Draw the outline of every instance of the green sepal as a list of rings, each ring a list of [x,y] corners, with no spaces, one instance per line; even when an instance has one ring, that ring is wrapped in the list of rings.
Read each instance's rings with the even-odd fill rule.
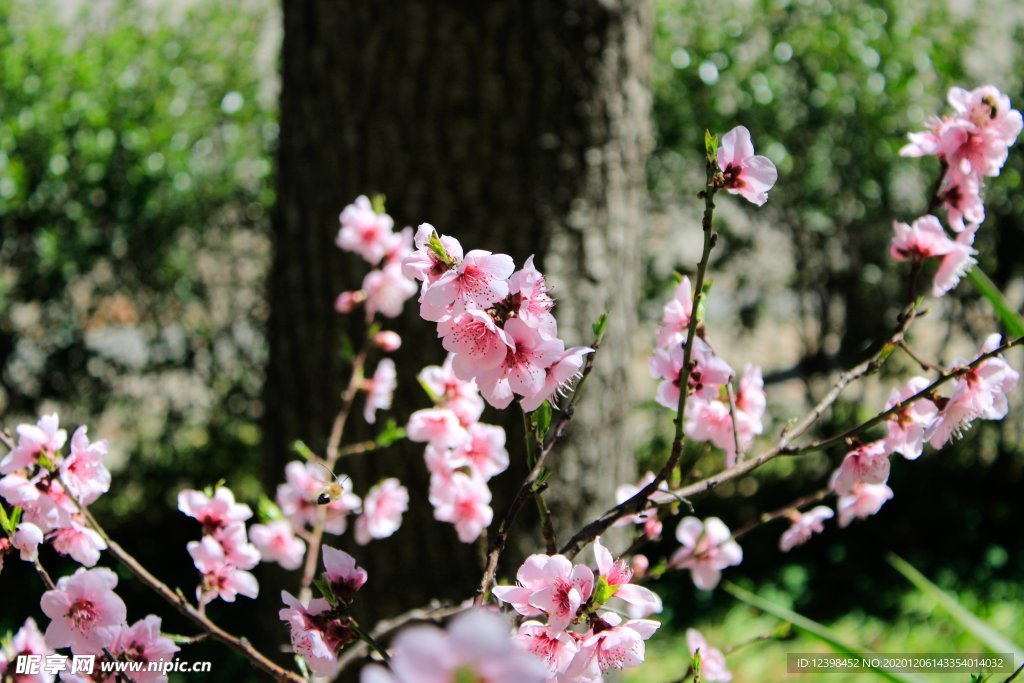
[[[706,130],[704,139],[706,156],[708,163],[717,166],[717,159],[718,137],[719,136],[711,134],[709,130]]]
[[[374,212],[378,214],[386,214],[386,196],[383,194],[374,194],[371,199],[371,205]]]
[[[549,430],[552,418],[552,406],[546,399],[531,415],[531,420],[536,437],[540,442]]]
[[[405,438],[406,434],[404,428],[400,427],[393,418],[389,418],[381,431],[376,437],[375,442],[379,447],[384,448],[392,444]]]
[[[317,459],[315,455],[307,445],[301,440],[295,440],[291,446],[292,451],[301,457],[306,460],[315,460]]]
[[[608,313],[604,312],[592,325],[592,329],[595,339],[595,343],[600,343],[606,331],[608,319]]]
[[[284,515],[275,502],[265,495],[261,495],[258,502],[257,509],[258,514],[261,520],[267,522],[285,519]]]

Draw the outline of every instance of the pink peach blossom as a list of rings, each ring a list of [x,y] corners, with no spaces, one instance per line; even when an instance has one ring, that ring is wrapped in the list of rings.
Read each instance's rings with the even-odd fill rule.
[[[549,629],[554,632],[563,630],[576,618],[578,610],[590,599],[594,589],[594,576],[592,571],[584,565],[574,565],[561,554],[548,557],[543,569],[543,587],[531,594],[529,600],[531,606],[540,610],[548,616]]]
[[[405,302],[416,294],[417,290],[415,283],[406,277],[398,264],[389,264],[378,270],[371,271],[363,278],[362,289],[366,297],[365,304],[367,314],[370,318],[378,313],[387,318],[396,318],[401,315]]]
[[[277,486],[276,501],[281,510],[291,521],[296,531],[300,530],[307,525],[313,525],[320,510],[326,511],[325,532],[333,534],[343,534],[347,527],[347,515],[360,507],[361,501],[359,497],[352,493],[352,481],[343,475],[339,477],[342,493],[339,497],[327,505],[321,506],[316,502],[319,495],[325,488],[328,483],[323,480],[326,475],[322,467],[310,462],[292,461],[285,466],[286,482]]]
[[[940,297],[955,287],[963,276],[971,269],[976,262],[974,257],[977,253],[973,246],[977,226],[970,226],[957,236],[950,251],[942,257],[939,267],[934,277],[932,292],[933,296]]]
[[[103,464],[108,448],[106,440],[89,443],[86,426],[81,426],[72,435],[69,455],[63,459],[60,465],[61,479],[69,493],[82,505],[89,505],[110,489],[111,477],[110,473]]]
[[[514,349],[513,343],[504,329],[497,326],[491,316],[482,310],[471,309],[454,317],[438,326],[439,335],[442,335],[442,347],[454,355],[452,367],[457,377],[465,381],[471,380],[482,371],[494,368],[504,361],[508,352]]]
[[[366,397],[364,409],[364,418],[368,424],[374,424],[376,420],[376,411],[381,410],[386,410],[391,407],[394,390],[397,386],[397,375],[394,362],[388,358],[380,360],[371,379],[364,381],[363,389],[366,393]]]
[[[575,638],[565,631],[552,632],[547,625],[532,620],[521,623],[517,634],[512,638],[516,645],[541,660],[546,665],[549,675],[554,675],[564,673],[578,652],[579,648]]]
[[[48,534],[47,539],[58,553],[69,556],[86,567],[92,567],[98,562],[101,551],[106,549],[107,545],[103,539],[97,532],[83,524],[80,518],[76,515],[71,519],[69,524],[53,531]]]
[[[279,611],[279,618],[289,624],[292,650],[304,658],[313,674],[322,677],[332,677],[337,667],[337,654],[342,647],[356,639],[356,635],[338,619],[332,616],[330,604],[324,599],[319,598],[310,600],[305,605],[287,591],[282,591],[281,596],[286,607]]]
[[[509,624],[498,615],[481,610],[473,610],[461,614],[453,620],[446,631],[430,625],[413,626],[400,632],[393,641],[389,671],[377,665],[364,668],[361,674],[361,683],[451,683],[462,680],[483,681],[490,683],[540,683],[548,679],[547,669],[544,663],[530,653],[521,651],[512,641]]]
[[[238,594],[255,599],[258,593],[258,582],[252,574],[237,567],[229,562],[220,543],[211,536],[205,536],[200,540],[187,543],[187,550],[192,557],[195,565],[202,575],[202,580],[196,591],[197,598],[201,604],[207,604],[218,597],[227,602],[234,602]]]
[[[837,502],[837,508],[839,516],[838,526],[843,529],[850,524],[854,519],[863,518],[876,514],[885,502],[893,497],[893,492],[885,483],[873,484],[858,481],[853,486],[849,493],[840,495]]]
[[[371,539],[381,539],[389,537],[397,531],[401,525],[403,514],[408,510],[409,496],[408,490],[395,478],[387,478],[375,485],[363,498],[362,511],[356,522],[355,529],[355,539],[361,546],[369,543]]]
[[[424,367],[418,375],[418,380],[438,407],[446,408],[455,413],[462,425],[466,427],[478,421],[484,409],[484,401],[480,396],[474,380],[465,381],[458,378],[455,374],[453,367],[454,356],[449,353],[443,364]]]
[[[430,493],[430,501],[434,508],[434,518],[439,521],[448,522],[454,525],[460,541],[467,543],[474,542],[490,524],[493,517],[493,511],[489,504],[491,500],[491,492],[483,481],[460,472],[455,472],[447,484]]]
[[[593,348],[576,346],[568,349],[546,369],[546,375],[544,383],[540,391],[533,395],[524,396],[520,404],[524,411],[534,411],[546,400],[551,398],[554,403],[556,395],[565,395],[573,381],[582,377],[582,371],[585,361],[585,356],[594,352]]]
[[[920,399],[903,407],[889,418],[886,423],[888,432],[885,441],[886,450],[899,453],[909,460],[917,459],[922,453],[925,432],[935,419],[938,413],[936,405],[929,399]],[[901,388],[892,390],[885,407],[887,410],[925,389],[930,383],[927,378],[918,376],[912,378]]]
[[[476,376],[481,389],[486,385],[490,385],[498,379],[507,379],[509,388],[519,396],[531,396],[542,390],[547,376],[546,369],[560,359],[564,351],[564,344],[560,339],[545,339],[538,330],[530,327],[521,320],[514,318],[506,322],[504,329],[512,345],[507,351],[504,361],[496,368],[484,370]]]
[[[545,569],[551,556],[540,554],[533,554],[528,557],[517,571],[517,585],[496,585],[492,590],[493,595],[500,601],[508,603],[519,613],[525,616],[539,616],[545,612],[530,604],[530,599],[533,594],[545,588],[548,581]]]
[[[832,489],[839,495],[846,495],[850,493],[857,482],[864,482],[870,484],[881,484],[886,482],[890,473],[889,451],[884,440],[879,440],[856,448],[847,454],[831,482]]]
[[[663,307],[661,323],[657,338],[658,347],[665,348],[681,345],[684,341],[691,321],[693,304],[692,297],[692,286],[688,277],[684,276],[674,292],[672,297]]]
[[[432,408],[416,411],[410,416],[406,429],[406,435],[409,440],[415,442],[424,442],[439,446],[453,448],[465,443],[469,437],[468,432],[454,412],[445,408]]]
[[[36,425],[24,424],[18,425],[16,429],[19,438],[17,444],[0,462],[0,474],[10,474],[24,468],[35,466],[41,453],[51,459],[65,444],[67,437],[67,432],[59,427],[59,418],[57,413],[41,416]]]
[[[182,490],[178,495],[178,509],[185,514],[197,520],[202,524],[204,533],[209,534],[234,522],[242,522],[252,517],[252,510],[248,505],[235,502],[234,494],[227,488],[222,486],[217,488],[212,498],[202,491],[192,490]]]
[[[355,594],[367,581],[368,575],[365,570],[357,566],[354,558],[346,552],[327,546],[323,546],[323,562],[326,572],[327,580],[335,596],[342,602],[347,604],[352,602]]]
[[[695,585],[702,590],[711,590],[718,584],[723,568],[740,564],[743,557],[742,549],[733,539],[727,526],[718,517],[711,517],[702,522],[697,517],[687,516],[681,521],[676,530],[676,537],[682,545],[673,555],[670,560],[670,566],[676,569],[689,569]]]
[[[937,218],[930,214],[915,220],[912,225],[896,221],[892,222],[894,234],[890,248],[890,254],[896,261],[911,260],[920,262],[928,258],[945,256],[955,249],[954,241],[947,236],[945,231]]]
[[[645,658],[645,641],[650,638],[660,626],[658,622],[645,619],[631,619],[623,623],[619,615],[607,613],[601,616],[603,623],[600,629],[595,627],[580,643],[579,652],[568,669],[567,674],[571,680],[600,681],[602,676],[609,671],[635,667],[643,663]]]
[[[687,647],[692,657],[700,650],[701,670],[701,680],[710,683],[727,683],[733,680],[733,675],[727,668],[725,658],[721,651],[710,646],[705,638],[698,630],[691,628],[686,631]]]
[[[725,187],[730,194],[739,194],[755,205],[762,206],[767,200],[767,193],[774,185],[778,177],[777,168],[767,157],[755,155],[749,131],[743,126],[738,126],[722,136],[721,145],[717,150],[718,164],[722,171],[725,182]]]
[[[402,271],[410,279],[423,281],[424,286],[434,283],[450,270],[450,265],[444,262],[428,245],[435,237],[453,265],[461,262],[463,255],[463,248],[457,239],[442,234],[439,238],[435,229],[432,225],[425,223],[419,226],[414,238],[415,250],[402,260]]]
[[[424,301],[436,308],[454,304],[456,313],[471,309],[484,309],[505,298],[509,293],[508,280],[514,270],[514,263],[510,256],[503,254],[496,254],[483,250],[470,250],[455,269],[449,270],[442,274],[440,278],[426,286],[422,295]]]
[[[339,216],[341,227],[336,240],[337,246],[346,251],[357,253],[372,265],[378,264],[387,252],[394,238],[393,231],[394,222],[388,214],[379,214],[374,210],[370,201],[366,196],[359,196],[354,203],[346,206]]]
[[[40,602],[41,610],[52,620],[45,632],[46,644],[55,649],[70,647],[75,654],[93,654],[110,645],[120,626],[126,619],[126,608],[124,602],[113,591],[117,584],[117,577],[111,570],[104,568],[86,569],[80,567],[74,575],[60,578],[54,590],[45,591]]]
[[[161,618],[154,615],[150,615],[130,626],[122,625],[115,636],[109,650],[114,657],[133,662],[142,662],[143,666],[139,672],[132,672],[131,677],[135,683],[166,683],[167,675],[157,670],[148,670],[147,663],[173,661],[174,655],[181,650],[172,640],[161,635]]]
[[[509,464],[509,456],[505,448],[506,438],[505,430],[498,426],[477,423],[469,426],[468,431],[469,439],[452,451],[449,462],[451,468],[469,467],[475,475],[485,481],[506,470]]]
[[[631,583],[633,576],[633,571],[623,559],[615,560],[610,553],[600,542],[600,537],[596,537],[593,544],[595,557],[599,575],[608,591],[607,597],[615,597],[636,608],[636,617],[645,616],[662,611],[662,601],[655,593],[648,588]]]
[[[806,543],[814,533],[821,533],[824,529],[824,521],[831,518],[835,515],[831,509],[822,504],[804,513],[796,513],[789,528],[781,536],[779,545],[781,552],[787,552],[797,546]]]
[[[556,321],[550,313],[554,306],[554,301],[549,294],[545,277],[534,267],[534,256],[530,255],[525,262],[521,270],[514,273],[509,280],[510,303],[519,318],[549,338],[555,337],[557,333]]]
[[[382,350],[389,353],[396,351],[401,347],[402,341],[401,337],[397,332],[389,330],[383,330],[374,334],[374,343]]]
[[[295,570],[301,566],[304,558],[306,546],[303,540],[295,536],[293,527],[289,522],[281,520],[271,521],[266,524],[255,524],[250,527],[249,534],[253,544],[258,550],[263,561],[279,563],[285,570]]]
[[[10,540],[11,545],[20,551],[20,558],[24,561],[31,562],[35,562],[38,556],[38,546],[43,540],[43,531],[37,526],[29,522],[21,522]]]

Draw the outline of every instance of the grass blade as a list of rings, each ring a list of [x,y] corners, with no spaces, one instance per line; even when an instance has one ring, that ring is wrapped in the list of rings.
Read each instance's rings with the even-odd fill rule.
[[[846,642],[828,627],[782,606],[770,602],[731,583],[726,582],[723,586],[724,590],[743,602],[780,619],[790,622],[793,626],[823,642],[835,652],[858,657],[870,657],[873,653]],[[890,671],[879,667],[870,667],[870,669],[886,680],[896,683],[921,683],[922,679],[910,674]]]
[[[965,608],[953,597],[934,584],[909,563],[894,554],[890,554],[888,560],[890,564],[920,591],[931,598],[950,614],[953,619],[976,638],[991,653],[1013,653],[1016,662],[1024,660],[1024,650],[997,632]]]
[[[1024,335],[1024,318],[1010,307],[1000,290],[980,268],[976,266],[967,273],[967,277],[982,296],[989,301],[1009,334],[1015,337]]]

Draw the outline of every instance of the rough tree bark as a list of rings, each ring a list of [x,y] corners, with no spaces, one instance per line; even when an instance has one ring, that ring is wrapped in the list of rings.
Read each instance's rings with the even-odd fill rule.
[[[638,0],[506,1],[485,2],[285,0],[281,121],[269,331],[270,357],[265,394],[266,481],[278,482],[293,438],[321,447],[338,403],[345,370],[338,353],[341,335],[354,332],[331,308],[335,293],[358,286],[366,266],[332,248],[339,210],[359,193],[386,193],[388,208],[400,225],[429,222],[460,239],[465,247],[510,253],[519,264],[534,251],[560,302],[556,310],[562,335],[570,345],[590,342],[590,323],[606,310],[611,314],[605,346],[574,426],[572,443],[560,455],[552,500],[561,532],[612,502],[614,481],[633,477],[633,437],[627,419],[632,394],[628,370],[637,363],[631,338],[636,323],[645,222],[644,158],[650,144],[648,70],[652,8]],[[410,489],[413,504],[400,533],[357,555],[370,572],[375,613],[386,614],[412,607],[430,595],[466,596],[479,576],[472,548],[458,544],[452,529],[432,522],[421,448],[415,445],[341,465],[354,476],[358,493],[383,474],[399,476]],[[399,421],[426,402],[413,377],[418,368],[443,357],[431,327],[410,312],[397,326],[406,340],[399,355],[400,387],[395,408]],[[492,481],[498,517],[521,474],[507,473]],[[510,443],[520,439],[519,417],[513,416]]]

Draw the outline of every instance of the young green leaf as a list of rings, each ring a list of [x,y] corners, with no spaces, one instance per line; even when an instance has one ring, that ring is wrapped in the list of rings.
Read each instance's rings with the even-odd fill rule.
[[[595,343],[600,343],[606,330],[608,318],[608,313],[603,313],[598,319],[597,321],[592,324],[592,329],[595,339]]]
[[[400,427],[393,418],[389,418],[382,430],[376,437],[376,443],[379,447],[383,448],[387,447],[396,442],[405,438],[406,434],[404,428]]]

